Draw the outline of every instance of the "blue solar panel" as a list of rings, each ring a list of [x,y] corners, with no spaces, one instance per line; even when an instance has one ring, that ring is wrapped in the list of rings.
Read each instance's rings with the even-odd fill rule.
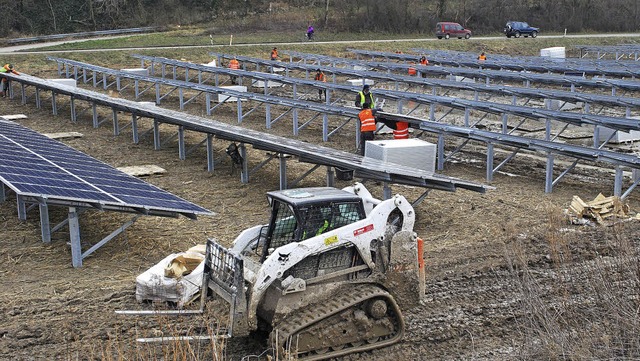
[[[155,211],[200,214],[211,214],[211,212],[141,180],[120,171],[96,159],[16,123],[0,119],[0,180],[20,195],[67,201],[137,209],[141,208],[150,211]]]

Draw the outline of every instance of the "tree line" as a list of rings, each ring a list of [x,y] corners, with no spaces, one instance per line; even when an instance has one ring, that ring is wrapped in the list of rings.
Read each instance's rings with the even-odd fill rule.
[[[634,32],[640,30],[640,1],[636,0],[396,0],[351,0],[347,1],[325,0],[90,0],[0,0],[3,15],[0,19],[0,24],[5,37],[32,35],[41,35],[150,26],[201,24],[221,27],[232,26],[237,30],[276,30],[280,28],[301,28],[311,23],[319,30],[344,32],[432,33],[437,21],[455,21],[479,34],[500,31],[508,20],[526,21],[544,31],[562,32],[566,29],[570,32]],[[283,12],[287,15],[285,21],[281,20]]]

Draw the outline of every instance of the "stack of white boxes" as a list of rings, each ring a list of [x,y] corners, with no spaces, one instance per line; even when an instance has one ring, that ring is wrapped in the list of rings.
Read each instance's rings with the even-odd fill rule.
[[[365,157],[376,159],[385,162],[393,163],[405,166],[423,170],[433,173],[435,169],[437,149],[436,144],[417,139],[407,139],[405,140],[391,140],[367,141],[365,149]]]
[[[600,127],[599,132],[599,141],[602,142],[609,139],[609,143],[620,143],[631,142],[640,140],[640,131],[632,130],[628,132],[620,131],[616,131],[615,129]],[[632,119],[640,121],[640,117],[629,117],[625,119]],[[610,139],[608,138],[613,137]],[[612,134],[615,133],[615,135]]]

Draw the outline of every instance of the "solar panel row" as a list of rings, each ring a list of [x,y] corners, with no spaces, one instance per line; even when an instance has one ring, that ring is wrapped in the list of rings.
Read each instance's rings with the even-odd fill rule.
[[[139,179],[128,175],[102,162],[83,153],[13,122],[0,119],[0,179],[18,194],[25,196],[41,197],[51,200],[88,203],[98,203],[104,206],[124,207],[138,209],[200,214],[211,214],[207,210]]]

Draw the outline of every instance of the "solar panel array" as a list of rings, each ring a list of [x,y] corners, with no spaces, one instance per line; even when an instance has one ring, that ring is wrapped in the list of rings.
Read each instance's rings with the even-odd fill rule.
[[[19,195],[37,197],[53,204],[82,204],[102,209],[127,210],[142,213],[166,215],[167,212],[193,215],[198,214],[211,214],[211,212],[148,183],[127,174],[83,153],[11,121],[0,119],[0,180]]]

